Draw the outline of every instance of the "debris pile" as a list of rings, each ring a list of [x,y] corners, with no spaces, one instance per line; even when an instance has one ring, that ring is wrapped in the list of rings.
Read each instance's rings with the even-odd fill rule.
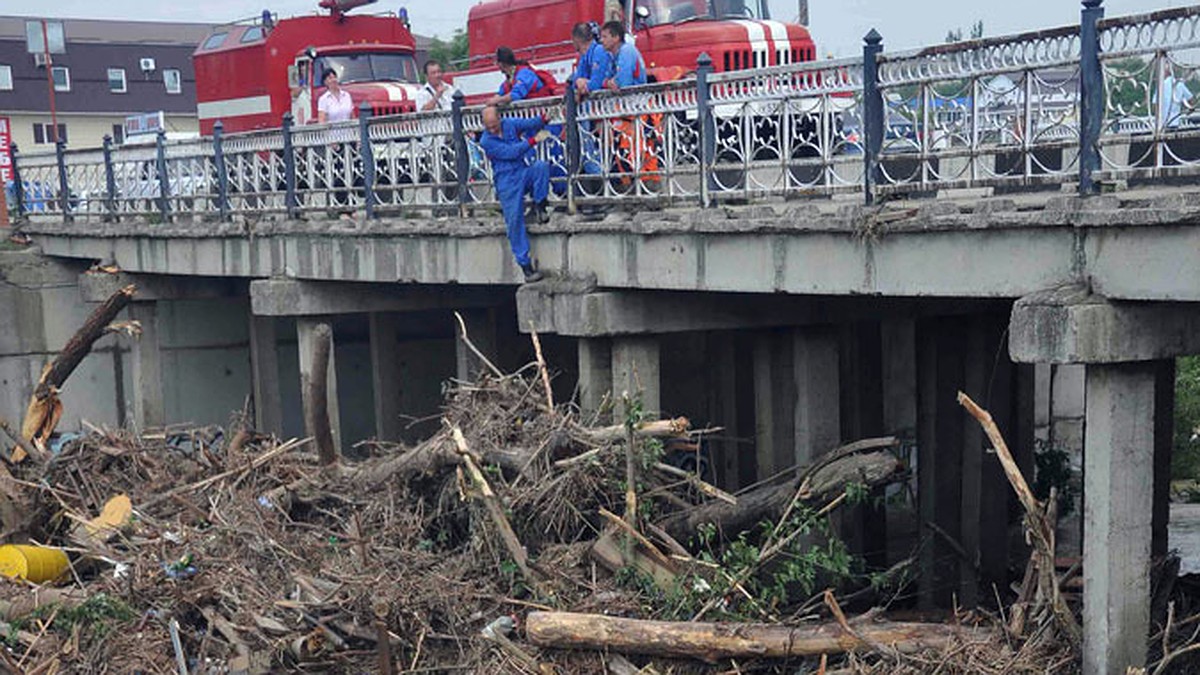
[[[708,672],[1064,672],[1077,667],[1078,628],[1055,568],[1052,514],[1032,498],[1014,464],[1009,476],[1026,509],[1026,531],[1035,545],[1026,579],[998,611],[904,617],[887,607],[911,582],[909,561],[869,576],[829,526],[829,515],[908,475],[891,438],[867,439],[830,451],[811,466],[794,468],[734,495],[706,481],[699,458],[706,430],[692,430],[687,419],[646,419],[636,395],[617,402],[618,424],[589,424],[570,405],[555,405],[545,364],[540,360],[514,375],[492,370],[476,382],[457,383],[447,392],[440,432],[416,446],[364,443],[365,460],[331,459],[319,440],[276,440],[235,419],[228,434],[218,428],[168,429],[145,435],[97,428],[50,453],[38,442],[19,463],[10,455],[0,467],[0,519],[8,540],[31,548],[0,550],[0,568],[18,579],[0,581],[0,664],[14,672],[158,672],[162,673],[373,672],[673,673]],[[1200,624],[1172,606],[1169,625],[1158,638],[1167,660],[1186,661],[1187,632]],[[992,434],[986,412],[963,402]],[[1003,458],[1008,452],[996,431],[992,439]]]

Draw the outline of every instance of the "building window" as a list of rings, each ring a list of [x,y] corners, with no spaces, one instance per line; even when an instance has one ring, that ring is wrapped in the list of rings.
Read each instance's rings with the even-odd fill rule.
[[[69,92],[71,89],[69,68],[61,66],[54,66],[52,69],[52,76],[55,92]]]
[[[9,91],[13,89],[12,69],[10,65],[0,65],[0,91]]]
[[[125,69],[121,68],[109,68],[107,71],[109,88],[111,93],[127,93],[127,82]]]
[[[182,91],[181,77],[180,70],[176,69],[163,69],[163,76],[167,94],[180,94]]]
[[[33,128],[34,144],[52,144],[55,142],[54,133],[54,126],[50,123],[34,123]],[[67,142],[67,128],[65,123],[58,123],[58,138],[65,143]]]
[[[124,124],[113,124],[111,137],[114,144],[119,145],[124,143]]]

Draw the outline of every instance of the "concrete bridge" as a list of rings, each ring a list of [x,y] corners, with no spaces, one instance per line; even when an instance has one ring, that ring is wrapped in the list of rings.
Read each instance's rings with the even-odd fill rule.
[[[915,466],[919,519],[944,533],[922,548],[921,596],[926,604],[987,602],[1021,555],[1000,533],[1014,526],[1011,491],[982,433],[954,402],[960,389],[990,409],[1030,476],[1036,439],[1082,451],[1084,518],[1063,526],[1064,543],[1083,542],[1086,673],[1119,673],[1146,660],[1151,558],[1166,553],[1175,356],[1200,353],[1200,189],[1194,181],[1190,111],[1147,95],[1144,108],[1114,105],[1095,94],[1133,77],[1127,60],[1140,58],[1157,83],[1192,73],[1179,54],[1200,44],[1198,7],[1104,22],[1097,1],[1088,0],[1080,26],[891,55],[870,35],[863,60],[718,74],[567,108],[561,158],[563,197],[550,224],[531,228],[535,255],[551,279],[522,287],[488,194],[487,169],[469,164],[473,112],[361,121],[354,125],[171,147],[143,157],[109,151],[26,160],[23,181],[51,167],[59,185],[20,225],[41,251],[0,253],[0,303],[19,319],[0,329],[1,414],[18,416],[27,386],[87,307],[128,282],[140,288],[130,313],[146,331],[131,348],[108,342],[64,393],[69,418],[147,427],[174,421],[220,422],[249,400],[260,429],[302,434],[300,378],[310,367],[304,346],[319,323],[332,323],[336,345],[330,409],[344,452],[364,437],[411,440],[425,433],[446,377],[470,378],[480,365],[455,337],[457,310],[476,346],[505,368],[529,361],[527,330],[541,333],[560,398],[575,397],[585,414],[603,414],[612,395],[641,388],[647,409],[727,428],[708,448],[716,481],[731,490],[807,460],[847,439],[900,434]],[[622,103],[664,118],[660,166],[586,171],[588,135],[629,110]],[[873,561],[885,560],[887,531],[879,514],[860,514],[852,546]],[[796,154],[790,135],[750,132],[761,121],[780,131],[799,118],[837,127],[802,141],[817,152]],[[125,164],[153,162],[158,195],[135,195],[120,187]],[[948,83],[972,91],[965,115],[936,122]],[[358,209],[353,220],[315,218],[339,198]],[[347,134],[339,163],[315,148],[332,134]],[[922,121],[915,139],[899,133],[893,114]],[[855,115],[865,133],[857,154],[845,152]],[[1049,83],[1070,102],[1033,95]],[[578,215],[583,206],[604,204],[607,215]],[[594,139],[603,152],[615,151],[602,130]],[[413,154],[434,158],[423,174]]]

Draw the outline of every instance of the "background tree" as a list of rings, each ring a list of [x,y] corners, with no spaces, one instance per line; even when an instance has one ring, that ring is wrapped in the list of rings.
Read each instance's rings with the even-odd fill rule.
[[[430,44],[429,59],[438,61],[443,64],[447,71],[458,71],[467,70],[469,49],[468,35],[464,29],[458,28],[450,39],[445,41],[435,37]]]

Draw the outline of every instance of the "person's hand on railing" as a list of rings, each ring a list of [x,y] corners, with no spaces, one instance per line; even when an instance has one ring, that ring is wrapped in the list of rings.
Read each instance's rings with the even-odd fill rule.
[[[534,145],[543,141],[552,136],[552,134],[547,129],[542,129],[535,134],[531,139],[531,145]]]

